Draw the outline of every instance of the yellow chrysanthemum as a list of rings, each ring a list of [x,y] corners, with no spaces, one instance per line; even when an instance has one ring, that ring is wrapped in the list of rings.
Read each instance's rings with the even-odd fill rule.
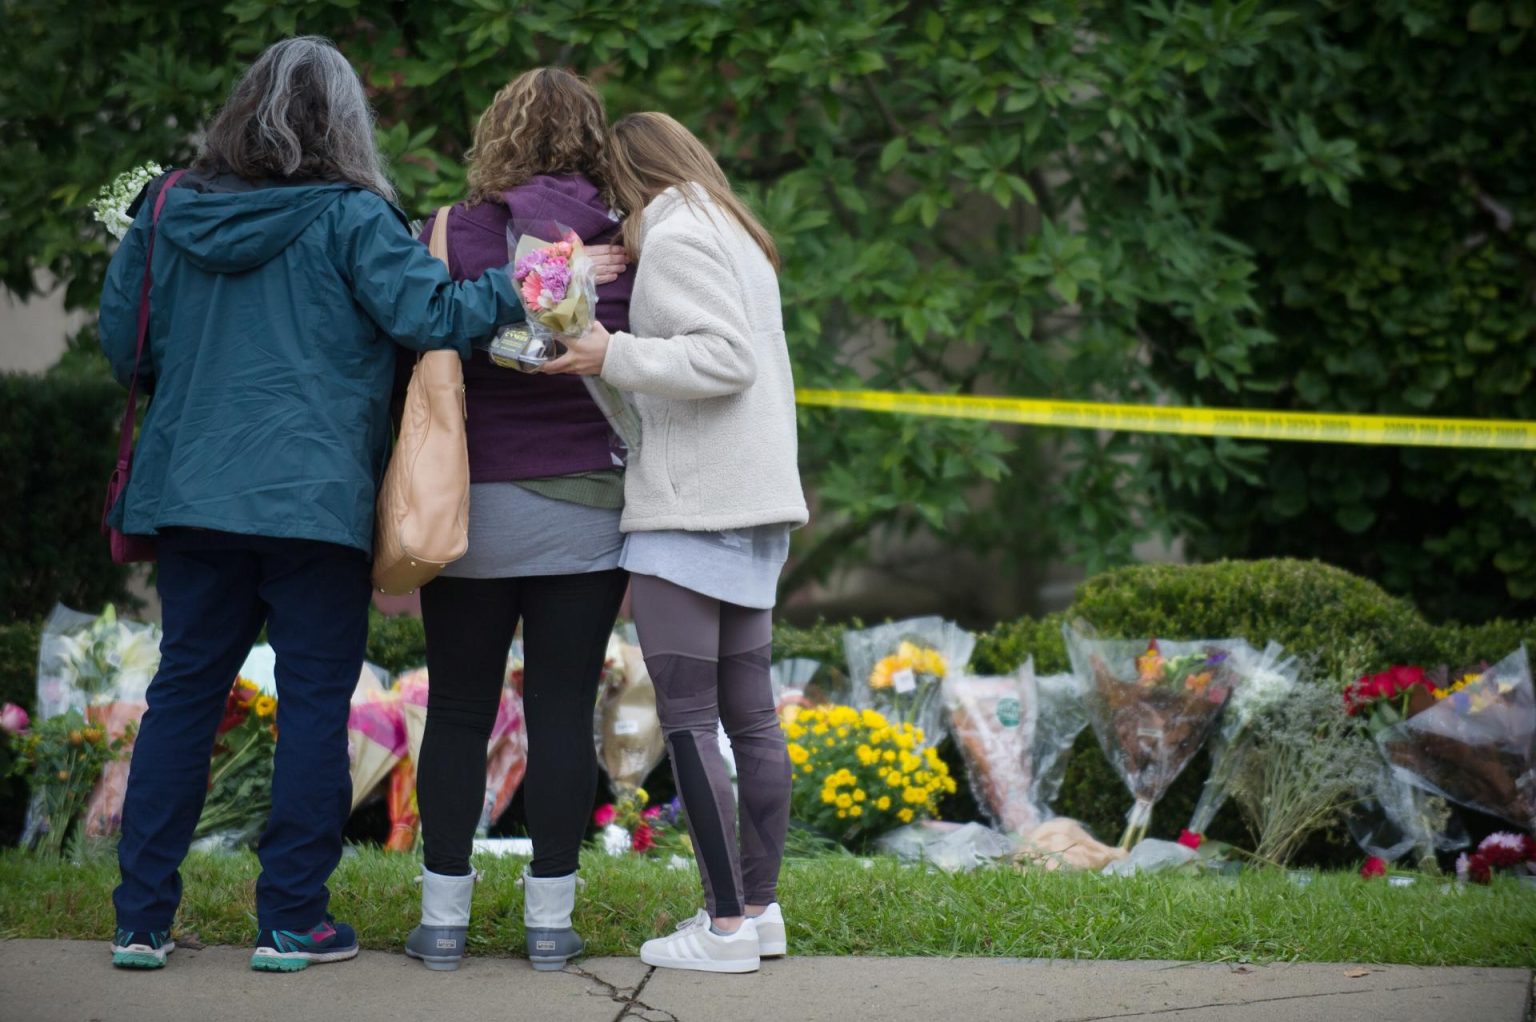
[[[902,808],[897,813],[898,819],[903,823],[910,823],[914,817],[913,811],[909,808]]]
[[[266,718],[272,716],[275,712],[277,704],[277,700],[273,697],[269,695],[261,695],[254,700],[253,708],[258,717]]]
[[[887,796],[882,795],[874,802],[877,809],[883,812],[889,810],[891,803],[891,799]]]
[[[790,742],[787,747],[788,756],[792,764],[797,765],[805,764],[809,758],[809,754],[805,748],[798,743]]]

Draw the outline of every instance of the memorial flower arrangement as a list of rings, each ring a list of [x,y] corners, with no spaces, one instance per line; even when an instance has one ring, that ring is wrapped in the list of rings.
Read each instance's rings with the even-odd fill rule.
[[[1198,849],[1206,831],[1217,812],[1230,796],[1232,784],[1251,746],[1256,723],[1288,700],[1300,682],[1299,668],[1294,657],[1283,657],[1280,645],[1272,643],[1260,654],[1245,644],[1233,652],[1231,662],[1236,684],[1212,740],[1210,770],[1189,824],[1180,834],[1179,843]]]
[[[1375,733],[1376,741],[1387,761],[1420,788],[1460,804],[1501,817],[1525,831],[1536,831],[1536,695],[1524,646],[1471,679],[1464,675],[1445,687],[1445,697],[1435,700],[1433,688],[1427,691],[1428,706]]]
[[[1247,644],[1238,639],[1175,643],[1154,638],[1145,643],[1096,639],[1087,623],[1062,626],[1072,666],[1083,685],[1091,723],[1106,757],[1121,775],[1134,799],[1119,847],[1128,848],[1147,835],[1154,806],[1211,733],[1235,685],[1230,655]]]
[[[594,813],[593,822],[602,829],[598,841],[608,854],[617,856],[629,854],[654,857],[692,854],[692,848],[680,799],[674,798],[663,805],[649,805],[649,795],[643,787],[620,795],[617,801],[600,806]]]
[[[119,620],[114,606],[108,604],[98,617],[82,628],[56,637],[59,672],[65,684],[81,696],[86,704],[103,703],[119,698],[138,698],[146,690],[159,664],[159,630],[153,626]]]
[[[1463,882],[1489,884],[1495,872],[1518,876],[1536,875],[1536,840],[1527,835],[1508,832],[1496,832],[1485,838],[1474,852],[1460,855],[1456,863],[1456,875]]]
[[[858,708],[872,708],[894,723],[909,724],[924,734],[927,744],[936,744],[942,738],[945,710],[941,693],[945,677],[966,667],[975,644],[974,636],[952,623],[933,616],[888,624],[843,635],[850,677],[854,680],[853,703]]]
[[[25,712],[11,703],[0,709],[0,718],[13,753],[11,775],[28,777],[41,825],[34,830],[37,850],[56,856],[60,854],[73,826],[84,810],[104,767],[113,760],[132,737],[112,739],[104,728],[90,724],[78,710],[72,709],[35,723],[28,720]]]
[[[792,815],[825,834],[845,843],[861,843],[899,825],[935,816],[940,798],[957,791],[957,783],[922,731],[909,723],[891,721],[878,711],[838,705],[803,708],[793,722],[784,725],[794,780],[791,799]]]
[[[1424,670],[1416,666],[1398,665],[1380,673],[1361,677],[1345,688],[1343,696],[1345,711],[1349,716],[1359,718],[1372,736],[1429,707],[1436,700],[1435,687]]]
[[[224,714],[219,725],[210,768],[208,794],[194,834],[198,839],[218,835],[226,844],[239,845],[255,841],[263,827],[270,809],[270,789],[278,732],[276,724],[277,698],[262,692],[255,682],[243,677],[235,681],[227,697]]]

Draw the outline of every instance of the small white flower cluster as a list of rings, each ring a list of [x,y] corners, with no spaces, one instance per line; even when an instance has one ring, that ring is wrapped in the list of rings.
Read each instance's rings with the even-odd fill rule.
[[[1256,718],[1272,711],[1289,698],[1299,683],[1298,670],[1293,658],[1281,658],[1279,647],[1272,644],[1263,651],[1240,650],[1236,656],[1235,668],[1241,679],[1227,708],[1227,713],[1233,718],[1238,730],[1245,729]]]
[[[602,840],[604,851],[611,856],[623,856],[631,850],[631,835],[624,827],[610,823],[602,830]]]
[[[126,212],[129,206],[145,185],[164,171],[159,165],[151,162],[119,175],[115,180],[103,188],[91,205],[96,220],[102,223],[116,239],[121,240],[131,227],[132,219]]]

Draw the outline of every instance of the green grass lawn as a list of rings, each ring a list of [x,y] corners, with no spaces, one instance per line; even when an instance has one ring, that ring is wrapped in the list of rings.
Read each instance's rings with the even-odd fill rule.
[[[832,857],[786,862],[781,887],[793,953],[805,955],[958,955],[1219,961],[1338,961],[1437,965],[1536,966],[1536,889],[1510,881],[1463,889],[1434,877],[1400,888],[1347,873],[1321,873],[1306,887],[1277,872],[1254,871],[1232,878],[1172,875],[1121,878],[994,869],[949,875],[884,859]],[[78,864],[52,861],[9,850],[0,855],[0,937],[107,939],[111,931],[115,862],[102,855]],[[587,855],[582,862],[586,884],[574,922],[594,955],[635,955],[640,943],[695,911],[701,899],[693,871],[667,870],[660,862]],[[416,919],[418,892],[414,859],[362,848],[344,859],[331,883],[333,913],[356,926],[364,947],[396,949]],[[211,944],[242,944],[254,939],[253,895],[257,864],[253,854],[195,855],[188,860],[178,933]],[[521,893],[515,882],[524,860],[486,858],[476,897],[470,948],[483,954],[522,954]]]

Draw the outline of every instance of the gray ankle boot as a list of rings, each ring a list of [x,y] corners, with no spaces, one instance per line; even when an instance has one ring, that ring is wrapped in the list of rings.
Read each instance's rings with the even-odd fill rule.
[[[458,968],[465,951],[465,940],[470,917],[472,897],[477,875],[451,876],[437,874],[422,868],[422,921],[410,932],[405,945],[405,954],[422,961],[429,970],[452,971]]]
[[[534,970],[553,971],[561,969],[569,959],[581,954],[585,945],[571,927],[571,915],[574,905],[577,882],[576,873],[554,878],[538,878],[531,875],[525,866],[522,881],[525,893],[524,919],[527,951]]]

